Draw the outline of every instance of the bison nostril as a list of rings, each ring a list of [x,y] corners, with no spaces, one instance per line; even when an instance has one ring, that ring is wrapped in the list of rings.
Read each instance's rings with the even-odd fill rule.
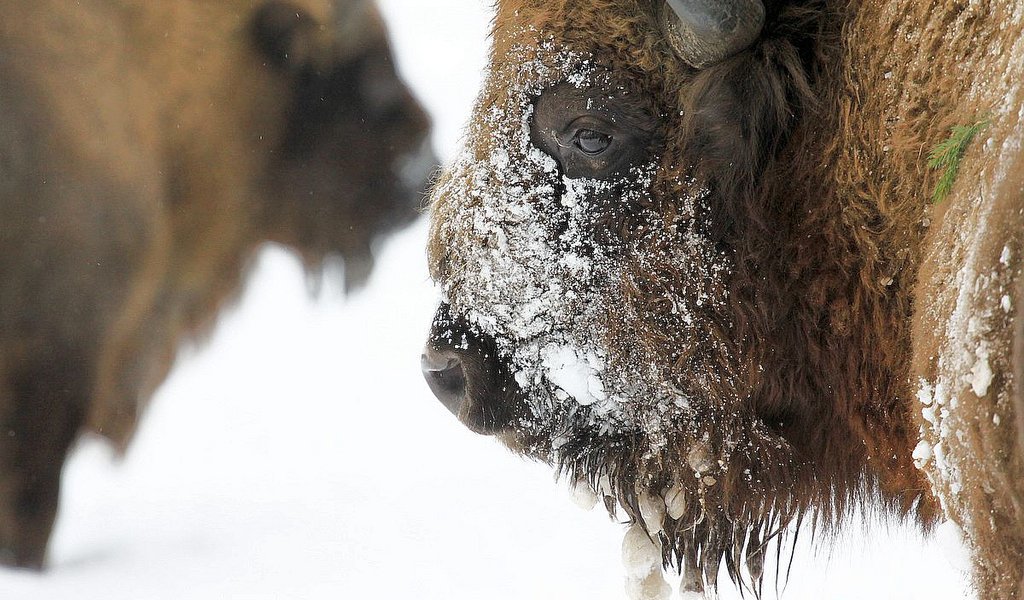
[[[436,351],[428,347],[424,352],[421,358],[421,366],[424,377],[430,389],[448,410],[457,416],[465,398],[466,386],[466,377],[461,360],[454,354]]]

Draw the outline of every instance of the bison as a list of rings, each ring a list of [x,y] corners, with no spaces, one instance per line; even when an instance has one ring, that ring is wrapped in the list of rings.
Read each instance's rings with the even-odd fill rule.
[[[0,284],[0,563],[41,568],[57,507],[61,469],[70,445],[82,431],[98,432],[123,450],[130,440],[143,406],[169,369],[179,344],[208,330],[220,308],[238,292],[248,263],[263,242],[275,242],[295,249],[314,278],[326,262],[343,259],[346,286],[360,285],[372,265],[371,243],[384,233],[413,219],[434,162],[426,139],[430,121],[395,72],[383,23],[375,7],[367,0],[219,1],[96,0],[85,2],[5,0],[0,2]]]
[[[632,597],[659,598],[668,590],[652,562],[682,570],[684,590],[699,593],[715,587],[722,566],[734,582],[760,596],[765,554],[801,527],[835,532],[858,508],[916,521],[926,530],[942,518],[958,523],[973,555],[973,583],[982,598],[1020,598],[1024,561],[1024,476],[1021,451],[1024,347],[1021,306],[1024,222],[1024,87],[1024,10],[1009,0],[970,2],[771,0],[499,0],[494,21],[490,68],[459,155],[433,189],[429,263],[443,296],[423,356],[424,375],[437,397],[470,429],[497,437],[515,452],[549,463],[570,481],[603,495],[610,511],[620,505],[633,525],[624,545]]]

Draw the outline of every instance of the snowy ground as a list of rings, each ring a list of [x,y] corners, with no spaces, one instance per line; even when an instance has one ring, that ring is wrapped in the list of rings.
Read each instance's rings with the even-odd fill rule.
[[[0,600],[408,599],[623,599],[619,546],[624,529],[599,513],[578,510],[545,467],[520,461],[489,439],[469,433],[430,395],[419,374],[419,352],[436,301],[424,265],[425,226],[421,223],[392,240],[382,251],[378,271],[365,291],[345,300],[328,288],[319,300],[309,300],[299,264],[282,250],[270,249],[263,255],[241,304],[224,318],[215,337],[200,350],[188,349],[157,397],[125,462],[115,463],[102,443],[84,441],[66,470],[63,506],[47,575],[0,572]],[[405,73],[435,116],[437,149],[450,156],[475,92],[484,59],[488,9],[481,0],[388,0],[384,3]],[[909,532],[856,531],[843,543],[817,551],[799,550],[784,598],[939,600],[964,598],[963,578],[950,561],[949,543],[922,542]]]

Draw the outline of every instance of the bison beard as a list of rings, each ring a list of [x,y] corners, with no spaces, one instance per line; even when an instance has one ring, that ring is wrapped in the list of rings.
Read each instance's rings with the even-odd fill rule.
[[[485,429],[519,452],[549,462],[564,476],[609,496],[660,545],[665,561],[685,571],[690,590],[713,586],[722,563],[733,580],[760,595],[764,555],[773,540],[781,549],[787,528],[813,518],[815,532],[830,531],[858,505],[932,524],[940,506],[911,456],[918,439],[911,357],[928,362],[934,379],[935,354],[911,337],[915,305],[927,308],[929,299],[914,295],[927,227],[929,175],[918,158],[924,145],[941,141],[954,108],[933,108],[932,96],[961,97],[963,82],[934,76],[926,64],[907,79],[927,82],[911,93],[890,88],[881,66],[893,67],[891,32],[906,28],[939,44],[949,23],[940,7],[920,9],[908,2],[855,3],[767,2],[764,29],[750,47],[697,69],[673,58],[659,3],[509,0],[498,4],[491,69],[469,129],[464,153],[443,175],[434,192],[430,255],[433,276],[443,287],[443,304],[424,357],[427,381],[459,374],[466,385],[446,390],[446,404],[470,427],[475,414],[492,415]],[[1020,580],[1019,527],[978,554],[976,580],[996,597],[1007,596]],[[1007,33],[987,20],[981,42],[957,50],[983,65]],[[1011,129],[1016,109],[1000,82],[975,94],[1004,104]],[[508,373],[492,386],[471,380],[481,373]],[[998,468],[1019,476],[1019,461],[1004,460]],[[1007,569],[997,585],[986,561]],[[902,38],[897,45],[909,57],[914,45]]]

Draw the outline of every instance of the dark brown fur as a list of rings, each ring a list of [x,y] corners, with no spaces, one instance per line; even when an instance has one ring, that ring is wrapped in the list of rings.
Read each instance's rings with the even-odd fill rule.
[[[237,292],[252,253],[267,240],[290,245],[313,271],[331,254],[345,259],[346,278],[357,285],[371,267],[370,244],[378,235],[413,218],[424,178],[403,182],[398,175],[403,160],[416,158],[428,129],[427,118],[394,73],[383,25],[373,6],[350,0],[285,3],[95,0],[74,3],[3,0],[0,11],[0,247],[0,563],[41,567],[57,504],[61,468],[68,448],[84,428],[100,433],[123,450],[134,431],[142,408],[170,367],[180,341],[208,329],[220,308]]]
[[[665,525],[668,558],[700,567],[712,583],[723,559],[732,577],[759,580],[764,541],[812,511],[825,528],[838,525],[856,504],[914,518],[926,528],[942,515],[962,524],[975,557],[975,582],[983,598],[1018,597],[1022,574],[1022,471],[1014,424],[1021,393],[1011,377],[1013,314],[1004,315],[976,338],[991,344],[994,381],[986,395],[956,388],[961,414],[950,427],[971,434],[945,443],[960,480],[951,488],[950,473],[926,461],[918,471],[911,455],[920,438],[938,444],[921,415],[917,391],[944,373],[959,382],[945,323],[953,316],[959,291],[953,276],[967,266],[995,273],[984,281],[1006,291],[1019,311],[1014,282],[1019,280],[1022,192],[1018,112],[1024,99],[1015,85],[1024,23],[1008,1],[971,6],[898,0],[855,2],[767,2],[768,26],[752,49],[698,72],[672,58],[649,2],[509,0],[498,4],[491,68],[498,73],[520,60],[519,48],[545,38],[590,56],[628,88],[642,90],[662,112],[661,137],[666,141],[652,194],[655,219],[678,220],[678,200],[696,185],[710,190],[706,214],[696,216],[705,234],[725,248],[733,263],[728,307],[704,309],[708,343],[694,344],[664,299],[692,290],[694,276],[673,265],[673,240],[640,214],[622,228],[623,239],[643,247],[643,258],[627,269],[624,299],[607,321],[609,346],[622,355],[660,356],[664,380],[707,400],[699,409],[711,425],[712,447],[742,438],[751,447],[717,476],[718,484],[698,495],[701,513]],[[611,474],[620,501],[638,521],[637,490],[659,490],[682,468],[695,434],[683,431],[655,458],[645,455],[647,439],[600,440],[581,430],[562,453],[559,468],[583,480]],[[927,150],[947,137],[950,125],[971,123],[992,113],[989,144],[1002,152],[982,151],[983,138],[972,147],[954,193],[941,207],[927,204],[935,175],[924,166]],[[436,196],[431,256],[436,278],[448,283],[465,267],[453,252],[445,222],[459,219],[444,195]],[[974,315],[990,310],[1001,298],[990,289],[960,308]],[[989,231],[981,258],[972,253],[971,231]],[[485,91],[480,110],[500,101],[504,91],[492,83]],[[997,261],[1004,246],[1011,250],[1008,264]],[[487,136],[480,112],[473,123]],[[512,433],[503,436],[523,448]],[[718,376],[696,380],[705,371]]]

